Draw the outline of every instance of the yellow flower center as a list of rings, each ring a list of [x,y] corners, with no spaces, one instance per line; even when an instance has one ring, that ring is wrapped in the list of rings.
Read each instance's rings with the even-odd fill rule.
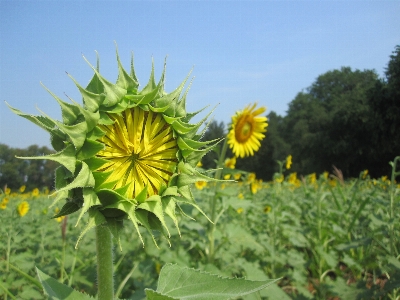
[[[114,189],[122,188],[126,188],[126,196],[130,198],[134,198],[147,186],[148,197],[158,193],[162,185],[166,185],[174,172],[177,164],[177,158],[178,146],[171,127],[164,119],[161,114],[145,111],[140,108],[137,107],[128,109],[120,114],[109,114],[110,118],[115,122],[111,125],[100,125],[99,128],[106,132],[105,136],[99,140],[105,144],[105,149],[101,151],[96,155],[109,161],[97,171],[107,172],[111,173],[105,182],[110,183],[115,183]]]

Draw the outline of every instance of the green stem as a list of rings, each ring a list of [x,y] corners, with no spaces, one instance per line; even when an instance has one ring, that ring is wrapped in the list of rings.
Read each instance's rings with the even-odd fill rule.
[[[218,184],[216,181],[213,196],[210,203],[211,219],[212,223],[210,224],[208,232],[209,246],[208,251],[209,249],[208,258],[208,262],[211,263],[213,262],[215,250],[215,241],[214,234],[216,227],[216,205],[217,199],[216,195],[218,186]],[[227,139],[225,139],[223,145],[222,149],[220,153],[217,165],[217,170],[214,177],[215,179],[220,180],[222,175],[222,169],[226,154],[228,145],[227,143]]]
[[[389,225],[390,243],[390,254],[394,256],[398,254],[397,249],[395,245],[394,220],[394,211],[395,207],[394,206],[395,192],[396,186],[395,188],[396,168],[397,162],[400,158],[399,156],[394,159],[393,163],[391,163],[392,167],[392,169],[391,180],[389,189],[390,199],[390,221]]]
[[[97,274],[98,296],[98,300],[110,300],[114,299],[113,267],[112,240],[111,234],[109,230],[104,226],[98,225],[100,226],[96,226],[96,242],[97,264]]]

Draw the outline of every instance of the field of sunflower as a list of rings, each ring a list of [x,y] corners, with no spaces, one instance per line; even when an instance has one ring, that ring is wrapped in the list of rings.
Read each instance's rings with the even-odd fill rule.
[[[118,78],[114,85],[100,75],[98,67],[90,65],[95,74],[87,87],[83,88],[70,76],[82,94],[83,104],[64,102],[49,91],[61,106],[62,122],[45,115],[31,116],[9,106],[14,113],[27,119],[49,132],[55,154],[24,159],[47,159],[60,163],[55,173],[55,191],[25,191],[24,186],[15,192],[5,188],[0,195],[2,245],[0,296],[6,299],[42,299],[45,293],[55,299],[91,299],[90,295],[96,295],[98,299],[230,299],[240,297],[244,299],[366,299],[377,298],[400,299],[399,231],[398,220],[399,187],[396,183],[398,156],[393,160],[391,178],[370,179],[366,170],[356,179],[344,180],[340,170],[335,169],[333,174],[313,174],[299,178],[296,173],[290,173],[292,156],[278,162],[280,169],[271,182],[262,182],[254,174],[235,169],[237,160],[256,153],[267,130],[267,118],[261,115],[267,109],[252,103],[233,116],[228,135],[224,140],[202,141],[207,117],[194,125],[190,121],[197,113],[186,113],[187,90],[183,91],[188,76],[177,89],[170,93],[164,91],[165,68],[158,84],[154,81],[154,67],[147,84],[140,92],[132,61],[129,75],[122,66],[117,52]],[[218,154],[215,170],[202,169],[201,159],[213,148]],[[226,157],[228,147],[232,148],[233,158]]]
[[[210,204],[213,198],[217,199],[217,217],[213,234],[214,254],[210,253],[210,224],[198,210],[184,207],[185,213],[194,217],[196,221],[179,215],[180,231],[171,230],[170,242],[157,236],[158,249],[141,228],[145,248],[132,227],[126,225],[121,235],[121,249],[114,249],[115,282],[122,283],[117,287],[116,296],[122,299],[144,299],[144,288],[156,287],[158,275],[162,266],[167,263],[174,263],[227,277],[245,277],[252,280],[265,280],[271,278],[281,278],[277,283],[262,290],[257,294],[247,295],[245,299],[333,299],[399,299],[400,264],[398,260],[399,236],[399,225],[390,218],[390,202],[393,195],[398,204],[400,186],[386,178],[371,179],[364,170],[357,179],[342,182],[339,175],[313,174],[300,179],[294,174],[278,174],[272,182],[261,182],[252,174],[244,174],[228,167],[225,171],[238,179],[239,183],[197,183],[194,192],[198,204],[206,214],[210,214]],[[3,299],[43,299],[42,288],[36,276],[35,266],[67,285],[91,295],[96,294],[96,258],[94,230],[88,232],[84,240],[74,249],[83,225],[76,226],[77,216],[73,215],[51,219],[58,211],[57,207],[49,208],[50,200],[47,195],[48,191],[23,192],[23,186],[20,191],[5,190],[0,196],[1,206],[1,234],[3,242],[0,246],[2,255],[1,268],[0,294]]]

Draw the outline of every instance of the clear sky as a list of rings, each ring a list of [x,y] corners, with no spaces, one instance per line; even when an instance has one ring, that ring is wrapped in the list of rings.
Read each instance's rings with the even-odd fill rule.
[[[32,144],[50,146],[48,133],[26,120],[13,114],[3,101],[27,113],[39,115],[36,107],[55,119],[61,119],[60,109],[56,101],[41,87],[40,82],[61,98],[68,102],[66,95],[79,102],[81,98],[75,86],[65,72],[69,73],[85,87],[94,73],[82,57],[82,53],[92,64],[96,63],[95,49],[100,54],[100,72],[110,81],[115,82],[117,75],[114,40],[118,45],[119,53],[124,66],[129,70],[131,52],[134,52],[136,72],[142,87],[147,83],[153,57],[158,81],[167,55],[166,92],[174,90],[193,67],[194,80],[188,96],[187,110],[192,112],[210,104],[210,109],[219,103],[214,113],[214,119],[227,123],[236,111],[255,101],[280,115],[285,115],[289,104],[301,90],[311,85],[318,76],[328,71],[346,66],[356,69],[374,69],[382,78],[392,52],[400,42],[400,1],[177,1],[0,1],[0,142],[13,147],[24,148]]]

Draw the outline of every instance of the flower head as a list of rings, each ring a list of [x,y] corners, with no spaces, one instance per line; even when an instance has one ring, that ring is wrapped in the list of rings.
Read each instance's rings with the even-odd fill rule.
[[[228,143],[235,156],[242,157],[253,156],[256,151],[258,151],[261,145],[260,141],[265,137],[264,133],[268,125],[266,117],[260,115],[266,111],[266,107],[261,107],[256,110],[257,103],[249,105],[243,110],[236,113],[232,118],[232,122],[230,130],[227,137],[228,139]]]
[[[229,158],[225,159],[225,163],[224,163],[226,168],[235,169],[236,161],[236,157],[232,157],[234,158]]]
[[[52,146],[58,153],[37,157],[28,157],[24,159],[46,159],[56,161],[62,165],[56,170],[54,204],[64,200],[64,205],[53,218],[58,218],[79,211],[78,223],[86,212],[90,218],[79,239],[91,228],[101,225],[107,226],[113,235],[118,239],[124,220],[130,219],[143,243],[139,227],[144,226],[154,239],[152,230],[159,230],[168,238],[169,230],[164,217],[169,216],[179,230],[175,209],[181,204],[190,204],[204,214],[194,201],[190,187],[194,182],[215,180],[202,173],[196,166],[203,156],[215,146],[218,141],[199,141],[204,132],[197,132],[208,117],[195,124],[189,122],[198,113],[186,113],[187,90],[182,94],[188,76],[174,92],[168,93],[164,90],[165,76],[165,65],[159,82],[155,83],[153,66],[148,83],[141,90],[134,70],[132,57],[130,75],[122,66],[117,51],[118,77],[115,84],[108,81],[99,72],[99,59],[95,68],[85,59],[95,73],[87,87],[83,87],[69,75],[79,89],[83,99],[82,106],[71,99],[71,103],[65,102],[48,90],[60,105],[62,114],[62,121],[54,120],[43,113],[39,116],[32,116],[10,107],[13,112],[31,121],[50,133]]]
[[[17,210],[18,214],[22,217],[26,215],[29,210],[30,207],[28,202],[24,201],[25,202],[20,203],[17,208]]]
[[[290,169],[292,164],[292,155],[288,155],[288,157],[286,159],[286,169]]]

